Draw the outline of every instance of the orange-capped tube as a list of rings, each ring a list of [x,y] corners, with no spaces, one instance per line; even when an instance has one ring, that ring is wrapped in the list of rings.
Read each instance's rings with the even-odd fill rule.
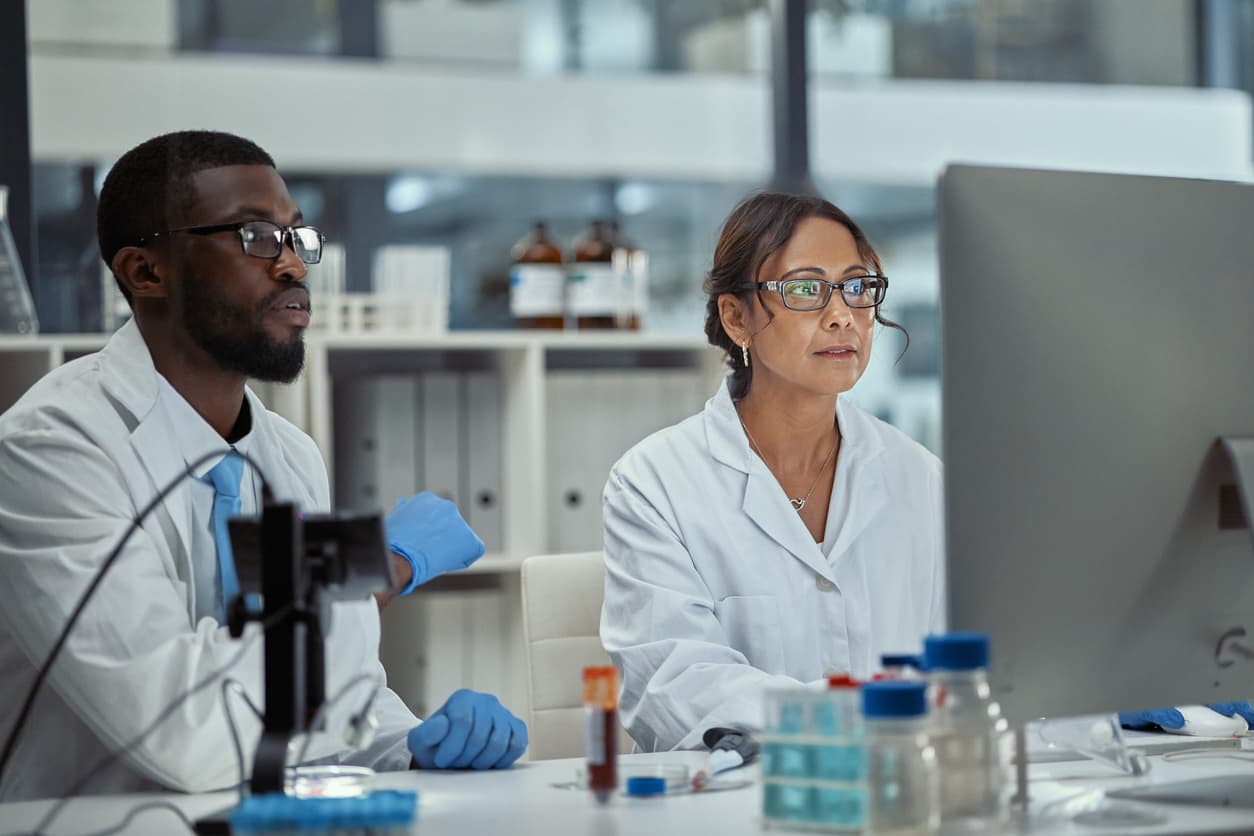
[[[583,671],[585,718],[585,748],[589,778],[589,787],[599,803],[607,803],[617,786],[616,753],[617,733],[617,672],[615,667],[586,667]]]

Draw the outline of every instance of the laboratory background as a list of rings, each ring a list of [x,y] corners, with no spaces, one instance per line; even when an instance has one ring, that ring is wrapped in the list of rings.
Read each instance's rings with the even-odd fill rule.
[[[0,320],[0,412],[53,367],[99,349],[130,312],[97,254],[96,197],[111,163],[135,143],[168,131],[205,127],[249,137],[271,153],[307,223],[326,233],[326,253],[309,277],[314,309],[305,370],[293,384],[257,384],[265,403],[311,435],[327,461],[335,506],[363,512],[388,510],[396,498],[427,489],[455,501],[488,552],[468,570],[436,580],[384,611],[381,654],[391,686],[421,718],[461,686],[492,693],[534,727],[531,759],[582,754],[547,748],[533,720],[519,567],[532,555],[598,551],[602,544],[601,495],[610,466],[640,439],[701,410],[725,373],[724,358],[705,341],[703,285],[723,218],[743,197],[798,173],[861,223],[892,281],[883,313],[910,333],[877,328],[875,356],[851,399],[942,457],[937,177],[951,163],[1241,180],[1254,176],[1254,0],[810,0],[805,16],[802,96],[785,107],[767,0],[82,0],[0,1],[0,172],[12,241]],[[551,277],[616,287],[612,305],[554,306],[543,295]],[[802,167],[780,172],[781,141],[803,149]]]

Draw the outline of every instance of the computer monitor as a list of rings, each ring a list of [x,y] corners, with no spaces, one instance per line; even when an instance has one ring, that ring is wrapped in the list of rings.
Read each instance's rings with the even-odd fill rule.
[[[991,634],[993,690],[1011,721],[1254,698],[1254,543],[1250,529],[1254,466],[1251,442],[1233,444],[1245,462],[1238,468],[1219,439],[1254,439],[1254,186],[1238,183],[955,165],[947,169],[939,183],[943,416],[950,627]]]

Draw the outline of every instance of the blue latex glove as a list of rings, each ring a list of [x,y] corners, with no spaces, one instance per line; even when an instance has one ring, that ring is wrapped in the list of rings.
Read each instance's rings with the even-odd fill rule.
[[[1122,726],[1134,729],[1147,729],[1158,727],[1165,729],[1178,730],[1184,725],[1184,719],[1181,713],[1174,708],[1138,712],[1120,713],[1118,717]],[[1230,717],[1241,715],[1254,730],[1254,708],[1249,701],[1209,704],[1208,708],[1224,716]]]
[[[408,747],[419,768],[501,769],[508,768],[523,754],[529,742],[525,724],[502,706],[495,696],[463,689],[454,693],[442,707],[408,734]]]
[[[385,530],[390,550],[406,559],[412,567],[413,577],[400,594],[409,594],[415,588],[442,574],[466,568],[484,554],[485,548],[483,543],[464,521],[454,503],[426,491],[407,499],[398,500],[394,509],[385,520]]]
[[[1136,712],[1122,712],[1118,714],[1119,723],[1124,727],[1141,730],[1146,730],[1158,728],[1178,730],[1185,724],[1182,714],[1174,708]]]

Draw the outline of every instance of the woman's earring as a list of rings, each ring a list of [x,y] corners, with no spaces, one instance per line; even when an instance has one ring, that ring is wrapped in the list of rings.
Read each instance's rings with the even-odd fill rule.
[[[747,343],[742,345],[742,354],[744,365],[747,369],[750,365],[750,357],[748,345]]]

